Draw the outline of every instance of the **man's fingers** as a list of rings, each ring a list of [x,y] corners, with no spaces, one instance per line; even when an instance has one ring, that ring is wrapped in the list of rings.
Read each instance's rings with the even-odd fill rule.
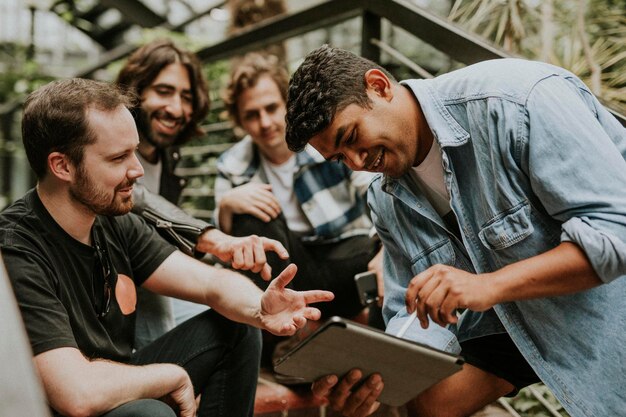
[[[319,309],[312,307],[306,307],[304,310],[303,315],[306,319],[311,320],[319,320],[321,317],[321,312]]]
[[[356,417],[364,417],[368,415],[373,411],[372,408],[376,409],[379,405],[375,405],[376,401],[383,389],[383,383],[380,375],[374,374],[368,378],[366,382],[347,399],[344,410],[344,414]]]
[[[282,243],[276,240],[263,237],[261,237],[262,246],[264,251],[272,251],[276,253],[282,259],[288,259],[289,255],[288,251],[286,249],[282,244]]]
[[[262,209],[265,212],[273,218],[277,217],[281,210],[280,206],[277,199],[275,197],[271,192],[262,192],[254,195],[255,201],[255,205]]]
[[[352,393],[351,389],[362,377],[362,372],[357,369],[353,369],[343,378],[342,378],[328,397],[330,402],[333,409],[338,411],[344,409],[346,401],[351,394]]]
[[[262,210],[259,208],[255,206],[250,206],[243,212],[249,214],[267,223],[268,222],[272,220],[272,218]]]
[[[256,236],[251,237],[251,247],[249,248],[251,255],[252,268],[253,272],[260,272],[267,263],[267,259],[263,248],[261,239]],[[271,278],[271,276],[268,278],[267,279]]]
[[[287,266],[270,284],[270,286],[274,286],[280,289],[284,289],[289,283],[294,278],[297,271],[297,266],[292,263]]]
[[[418,294],[422,287],[428,280],[432,274],[430,270],[428,269],[417,275],[410,281],[405,294],[405,305],[409,313],[412,313],[414,311]]]
[[[380,395],[380,391],[374,391],[370,393],[370,394],[362,404],[361,406],[356,409],[352,417],[364,417],[368,416],[372,414],[380,407],[380,403],[376,400]]]
[[[261,278],[266,281],[270,281],[272,277],[272,270],[271,266],[267,263],[265,263],[262,268],[260,274]]]
[[[259,204],[260,209],[272,219],[273,219],[277,218],[280,212],[281,211],[272,205],[264,203]]]
[[[426,304],[426,310],[427,314],[431,317],[434,322],[444,327],[447,324],[442,316],[441,308],[444,301],[447,295],[447,288],[443,285],[439,284],[437,287],[432,290],[428,296]]]
[[[302,291],[301,293],[304,297],[306,304],[310,304],[320,302],[326,302],[330,301],[334,299],[334,295],[332,292],[324,290],[309,290],[307,291]]]
[[[241,269],[244,265],[244,257],[242,248],[234,248],[232,254],[231,264],[234,269]]]
[[[328,397],[330,393],[332,388],[336,385],[339,379],[336,375],[328,375],[315,381],[312,385],[311,389],[314,396],[318,398],[324,398]]]
[[[307,319],[302,315],[294,315],[293,320],[294,323],[297,328],[299,329],[303,328],[306,324],[307,323]]]
[[[246,270],[252,270],[253,272],[257,272],[259,271],[254,271],[255,263],[254,254],[253,249],[249,247],[244,245],[242,249],[243,257],[243,264],[242,268]]]
[[[415,299],[415,305],[418,318],[423,329],[427,329],[429,323],[428,316],[429,311],[428,308],[429,306],[431,293],[438,287],[439,281],[431,274],[420,277],[421,283],[420,281],[419,289],[416,294]]]
[[[446,323],[458,323],[458,318],[456,314],[457,301],[451,297],[447,297],[444,301],[440,310],[440,315]]]

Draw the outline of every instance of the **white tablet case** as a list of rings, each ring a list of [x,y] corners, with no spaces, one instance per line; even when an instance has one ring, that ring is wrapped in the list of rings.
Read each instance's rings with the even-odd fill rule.
[[[301,377],[303,382],[311,382],[327,374],[345,375],[351,368],[360,368],[365,376],[378,372],[382,375],[385,386],[379,398],[380,402],[394,406],[403,405],[418,394],[446,377],[460,370],[463,360],[459,357],[406,340],[398,338],[380,331],[334,316],[318,330],[274,363],[275,372],[291,376]]]

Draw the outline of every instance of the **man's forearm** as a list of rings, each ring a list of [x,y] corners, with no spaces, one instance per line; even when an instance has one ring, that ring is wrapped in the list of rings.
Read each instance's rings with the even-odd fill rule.
[[[498,299],[496,303],[511,301],[563,295],[582,291],[596,287],[603,283],[594,270],[585,254],[576,244],[569,242],[564,242],[552,250],[531,258],[511,264],[488,275],[490,282],[494,287]]]
[[[438,324],[456,323],[458,319],[455,310],[461,308],[467,308],[474,311],[484,311],[500,303],[570,294],[594,288],[602,283],[582,250],[575,244],[566,241],[555,248],[540,255],[509,265],[494,272],[477,275],[445,265],[435,265],[415,276],[408,285],[405,297],[405,304],[409,313],[416,311],[422,327],[428,328],[428,316]]]
[[[262,326],[259,316],[261,305],[261,299],[263,292],[250,280],[239,273],[226,269],[217,269],[211,278],[214,282],[208,287],[205,293],[205,304],[209,305],[221,314],[234,321],[245,323],[257,327]]]
[[[37,355],[35,361],[51,406],[64,415],[70,416],[79,415],[99,415],[121,405],[134,400],[145,398],[162,398],[188,382],[189,378],[184,369],[174,364],[156,364],[141,366],[135,366],[104,360],[88,360],[75,348],[60,348]]]
[[[93,376],[97,381],[102,381],[99,390],[109,395],[95,396],[100,399],[100,404],[93,404],[103,412],[133,400],[148,398],[158,399],[164,397],[184,384],[188,377],[183,369],[173,364],[153,364],[141,366],[134,366],[101,360],[91,361]],[[115,378],[110,377],[115,374]]]
[[[143,287],[153,292],[210,306],[226,317],[232,320],[249,324],[259,327],[260,323],[257,316],[260,309],[260,302],[263,292],[251,281],[241,274],[225,268],[217,268],[189,258],[179,252],[173,252],[157,269],[150,278],[144,282]],[[170,279],[177,276],[175,280]]]

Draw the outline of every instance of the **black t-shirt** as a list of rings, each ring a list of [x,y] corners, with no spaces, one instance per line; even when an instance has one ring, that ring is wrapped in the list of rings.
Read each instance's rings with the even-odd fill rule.
[[[98,216],[91,233],[102,241],[101,246],[106,247],[114,279],[109,313],[99,319],[94,302],[94,296],[103,299],[103,285],[94,285],[94,278],[102,282],[102,268],[95,249],[74,239],[57,224],[42,204],[35,190],[30,190],[25,196],[0,213],[0,248],[30,340],[34,355],[56,348],[76,347],[88,358],[102,358],[124,362],[128,360],[132,351],[135,326],[134,300],[136,300],[136,290],[175,249],[161,238],[143,219],[133,214],[113,217]]]

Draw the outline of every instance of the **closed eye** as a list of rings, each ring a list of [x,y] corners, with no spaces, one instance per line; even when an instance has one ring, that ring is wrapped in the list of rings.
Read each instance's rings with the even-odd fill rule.
[[[349,145],[353,144],[356,140],[356,132],[355,134],[356,129],[353,129],[347,139],[345,140],[344,145]]]
[[[175,91],[175,89],[169,86],[162,85],[154,86],[154,90],[158,95],[163,96],[167,96],[172,95]]]
[[[130,152],[124,152],[124,153],[112,156],[111,160],[117,162],[121,162],[127,159],[130,155],[134,153],[134,150]]]

